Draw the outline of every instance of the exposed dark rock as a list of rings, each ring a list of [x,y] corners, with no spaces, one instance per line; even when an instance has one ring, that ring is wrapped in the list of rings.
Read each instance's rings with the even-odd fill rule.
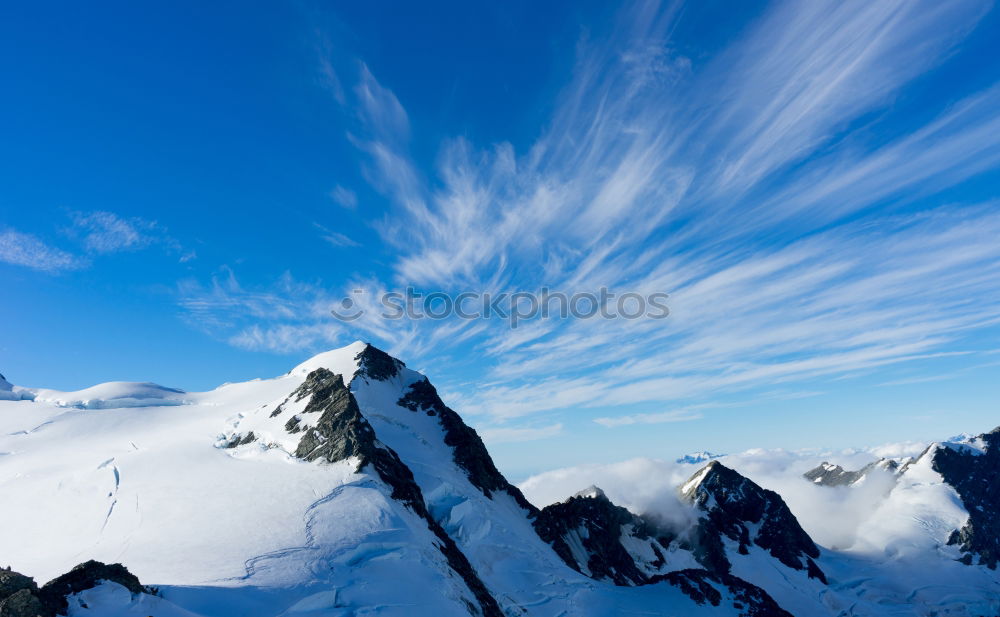
[[[723,536],[738,543],[738,553],[748,554],[750,546],[755,545],[764,549],[786,566],[799,570],[806,570],[809,575],[826,582],[825,576],[812,560],[819,556],[819,550],[777,493],[762,488],[733,470],[714,460],[693,476],[684,486],[682,497],[696,505],[704,513],[692,535],[692,550],[699,562],[712,572],[720,575],[728,573],[731,566],[722,541]]]
[[[377,449],[374,431],[361,413],[356,401],[344,383],[343,378],[324,368],[319,368],[310,373],[305,381],[292,395],[298,399],[311,395],[301,415],[317,413],[321,415],[314,426],[306,429],[295,451],[295,456],[308,461],[322,460],[334,462],[357,456],[360,460],[359,468],[372,461],[373,451]],[[286,426],[292,433],[297,432],[298,421],[292,427]]]
[[[69,572],[49,582],[39,589],[33,579],[8,569],[0,569],[0,617],[52,617],[65,613],[68,608],[67,596],[90,589],[105,581],[117,583],[125,587],[132,593],[142,593],[147,591],[135,576],[119,563],[109,565],[92,560],[78,565]]]
[[[561,503],[543,508],[534,523],[539,535],[553,546],[555,550],[568,565],[579,571],[583,571],[576,562],[566,540],[572,534],[576,534],[572,541],[581,543],[588,556],[587,568],[592,578],[610,580],[619,585],[641,585],[665,583],[678,587],[696,603],[702,605],[720,606],[727,593],[731,598],[733,607],[744,617],[791,617],[763,589],[728,573],[729,565],[726,561],[725,571],[717,572],[701,569],[688,569],[650,576],[638,568],[633,557],[621,544],[622,528],[630,529],[632,537],[649,542],[660,562],[653,567],[665,565],[663,550],[674,540],[644,518],[612,503],[599,488],[593,487]]]
[[[255,441],[256,437],[254,433],[251,431],[244,435],[238,434],[234,435],[226,442],[224,447],[229,449],[239,447],[237,446],[246,445]]]
[[[384,381],[396,376],[406,364],[372,345],[368,344],[355,358],[360,366],[355,376],[377,381]]]
[[[535,528],[541,538],[553,546],[556,553],[572,568],[581,572],[588,572],[591,577],[597,579],[608,579],[621,586],[640,585],[647,583],[649,579],[637,566],[634,559],[621,543],[622,530],[623,526],[631,525],[632,535],[639,539],[649,541],[655,550],[657,542],[655,528],[642,518],[611,502],[600,490],[596,488],[586,496],[574,496],[564,502],[550,505],[542,509],[534,522]],[[589,558],[586,564],[578,564],[568,543],[568,539],[573,542],[580,542]],[[663,559],[662,552],[658,552],[659,558]]]
[[[464,423],[459,414],[443,403],[435,388],[425,377],[410,385],[406,393],[396,404],[415,412],[422,412],[432,416],[437,416],[444,432],[444,442],[452,448],[454,462],[465,471],[471,483],[484,493],[487,497],[491,497],[494,491],[506,491],[533,516],[538,510],[524,498],[520,490],[509,483],[496,467],[482,440],[476,431]]]
[[[51,617],[54,613],[47,607],[43,604],[41,600],[28,589],[21,589],[0,601],[0,617]]]
[[[0,601],[23,589],[33,592],[37,590],[37,585],[32,578],[11,570],[10,568],[0,568]]]
[[[803,477],[817,485],[833,487],[838,486],[848,486],[857,482],[874,470],[883,470],[893,474],[901,470],[900,464],[895,460],[883,458],[866,465],[859,470],[849,471],[838,465],[825,462],[804,474]]]
[[[977,563],[996,569],[1000,556],[1000,426],[992,431],[975,437],[978,447],[971,447],[961,444],[944,444],[930,447],[922,456],[932,456],[932,468],[940,474],[944,480],[956,490],[969,516],[966,525],[950,534],[949,544],[958,545],[964,554],[962,562],[970,565]]]
[[[762,589],[744,580],[729,574],[720,574],[698,569],[686,569],[652,577],[651,583],[664,582],[678,587],[698,605],[710,604],[714,606],[720,606],[724,595],[716,586],[727,588],[732,597],[732,607],[739,611],[740,617],[792,617],[792,615],[780,607],[769,594]]]
[[[863,476],[861,471],[849,471],[838,465],[828,463],[824,461],[822,464],[814,468],[803,474],[803,477],[816,484],[824,486],[846,486],[852,484]]]
[[[69,572],[45,584],[38,593],[39,598],[52,614],[60,614],[65,612],[68,606],[66,596],[93,588],[103,581],[113,582],[122,585],[134,594],[142,593],[146,591],[137,578],[132,574],[121,564],[106,564],[92,560],[76,566]]]
[[[301,432],[300,422],[300,418],[297,416],[291,416],[284,426],[285,430],[290,433],[293,434]]]
[[[666,582],[679,588],[699,606],[710,604],[714,606],[719,606],[722,598],[722,593],[708,581],[718,581],[717,577],[706,570],[692,569],[684,569],[657,576],[653,582]]]

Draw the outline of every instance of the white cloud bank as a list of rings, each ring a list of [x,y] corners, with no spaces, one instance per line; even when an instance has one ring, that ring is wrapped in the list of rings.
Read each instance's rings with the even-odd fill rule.
[[[803,473],[823,462],[839,464],[849,470],[856,470],[882,456],[917,456],[928,444],[885,444],[871,449],[821,452],[793,452],[782,450],[751,450],[717,459],[723,464],[736,470],[761,486],[779,493],[803,527],[817,543],[830,548],[847,549],[857,544],[864,525],[882,503],[882,499],[894,484],[894,479],[886,472],[873,472],[864,482],[852,487],[824,487],[815,485],[802,477]],[[527,498],[539,507],[558,502],[591,485],[601,487],[612,501],[634,512],[676,525],[690,519],[691,509],[678,500],[678,488],[705,464],[687,464],[648,458],[639,458],[607,465],[588,465],[559,469],[530,477],[519,485]]]

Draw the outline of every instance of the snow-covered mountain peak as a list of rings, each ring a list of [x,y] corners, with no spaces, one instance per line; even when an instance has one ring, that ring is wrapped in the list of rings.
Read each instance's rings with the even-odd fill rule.
[[[693,500],[697,498],[700,487],[706,482],[720,482],[718,475],[729,478],[735,483],[737,477],[742,478],[739,474],[718,462],[719,461],[711,461],[694,474],[691,478],[680,487],[680,491],[682,496]]]
[[[809,577],[825,581],[825,576],[813,560],[820,556],[819,549],[803,529],[782,498],[775,492],[763,488],[734,470],[713,460],[681,487],[682,498],[696,506],[703,513],[696,532],[701,551],[695,555],[710,570],[717,573],[730,571],[731,558],[727,554],[725,538],[734,543],[737,554],[744,555],[754,546],[765,550],[787,567],[807,571]]]
[[[958,545],[963,554],[962,561],[967,564],[980,563],[994,570],[1000,562],[1000,511],[996,508],[1000,500],[1000,484],[996,480],[1000,470],[1000,429],[995,429],[990,432],[975,436],[962,436],[959,440],[930,445],[913,466],[915,470],[928,466],[939,475],[942,481],[956,492],[968,517],[963,526],[949,535],[948,545]]]
[[[343,377],[345,384],[350,385],[356,375],[361,375],[367,380],[384,381],[397,376],[405,367],[404,363],[369,343],[356,341],[347,346],[317,354],[293,368],[287,375],[304,377],[321,368]]]
[[[604,491],[595,485],[590,485],[590,486],[574,494],[571,498],[608,499]]]
[[[370,345],[359,340],[354,342],[347,346],[320,353],[299,364],[291,370],[288,374],[305,376],[319,368],[329,369],[332,373],[342,375],[346,383],[350,382],[359,367],[358,356],[364,352]]]
[[[706,462],[725,456],[724,454],[714,454],[708,451],[699,451],[697,452],[690,453],[676,459],[676,463],[687,464],[697,464]]]
[[[989,446],[989,442],[986,436],[996,433],[999,429],[994,429],[993,431],[981,435],[963,434],[955,436],[939,444],[940,446],[968,453],[974,455],[981,455],[985,453]]]
[[[899,459],[881,458],[868,464],[856,471],[850,471],[837,464],[824,462],[803,474],[804,478],[817,485],[826,487],[853,486],[864,482],[867,477],[873,472],[883,472],[897,476],[902,473],[911,461],[909,457]]]

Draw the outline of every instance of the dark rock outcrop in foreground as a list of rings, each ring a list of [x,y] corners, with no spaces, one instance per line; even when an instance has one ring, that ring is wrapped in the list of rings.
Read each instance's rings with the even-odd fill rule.
[[[1000,559],[1000,426],[989,432],[973,438],[968,446],[961,444],[944,444],[932,446],[920,456],[932,456],[931,464],[944,480],[956,490],[969,517],[965,526],[951,534],[948,544],[958,545],[964,554],[961,561],[969,565],[977,563],[995,570]]]
[[[7,569],[0,569],[0,617],[52,617],[65,614],[68,608],[67,596],[93,588],[105,581],[120,584],[134,594],[149,592],[141,584],[138,579],[120,564],[106,564],[91,560],[75,567],[69,572],[47,583],[40,589],[32,578]]]
[[[728,574],[732,566],[725,552],[723,536],[738,543],[738,553],[747,555],[751,546],[760,546],[786,566],[798,570],[806,570],[809,576],[826,582],[826,577],[813,560],[819,557],[820,551],[810,537],[802,528],[781,497],[776,493],[761,487],[742,475],[714,460],[693,476],[682,488],[682,498],[694,504],[704,513],[694,532],[692,551],[700,563],[715,574]]]

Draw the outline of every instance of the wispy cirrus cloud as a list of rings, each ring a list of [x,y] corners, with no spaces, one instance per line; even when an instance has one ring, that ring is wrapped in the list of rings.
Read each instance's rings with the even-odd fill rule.
[[[344,234],[339,232],[333,231],[324,226],[314,222],[314,227],[319,230],[322,238],[331,245],[337,247],[355,247],[360,246],[360,244]]]
[[[892,105],[911,83],[955,55],[990,5],[985,2],[928,5],[899,0],[876,3],[774,3],[733,42],[705,57],[686,58],[670,38],[684,23],[678,4],[637,3],[622,12],[614,29],[581,39],[575,69],[538,139],[521,153],[507,142],[480,148],[464,136],[443,142],[435,169],[425,169],[409,156],[410,121],[402,102],[363,64],[348,104],[359,120],[350,140],[365,155],[364,176],[394,204],[393,214],[377,225],[383,240],[398,252],[390,281],[351,280],[338,291],[364,287],[369,301],[390,286],[405,284],[449,292],[557,289],[570,293],[606,287],[620,291],[669,292],[671,315],[667,320],[548,320],[511,330],[502,322],[466,321],[383,322],[371,313],[346,327],[431,367],[454,355],[484,357],[476,382],[445,384],[456,407],[498,420],[569,409],[631,405],[691,407],[722,392],[739,392],[879,370],[885,366],[954,354],[969,334],[997,324],[1000,301],[1000,216],[995,203],[950,203],[936,196],[1000,165],[998,85],[939,99],[936,115],[895,118]],[[605,425],[666,421],[685,416],[667,412],[603,418]]]
[[[337,204],[348,209],[353,209],[357,207],[358,200],[355,192],[347,188],[340,185],[338,185],[330,191],[330,198]]]
[[[143,249],[158,240],[157,223],[138,218],[127,219],[107,211],[96,211],[88,213],[75,212],[72,214],[73,226],[71,233],[78,236],[84,247],[89,251],[102,254]]]
[[[57,248],[50,246],[34,235],[24,233],[11,229],[0,230],[0,261],[14,265],[21,266],[52,273],[80,269],[87,265],[86,260]]]
[[[186,279],[179,282],[177,292],[184,319],[194,327],[242,349],[283,353],[314,351],[332,346],[341,341],[344,329],[330,319],[328,311],[335,298],[321,286],[296,280],[287,272],[274,283],[263,288],[248,288],[240,283],[231,268],[223,267],[206,286],[195,279]]]
[[[71,212],[72,226],[67,231],[68,235],[79,240],[87,251],[93,254],[109,254],[141,250],[154,246],[159,246],[178,255],[181,262],[189,261],[196,256],[193,251],[185,250],[181,243],[169,234],[165,228],[157,222],[139,217],[126,217],[107,211],[94,211],[90,212]]]
[[[179,262],[186,262],[196,258],[196,252],[186,249],[158,223],[137,217],[123,217],[108,211],[74,212],[70,213],[71,225],[60,230],[62,234],[79,244],[79,255],[48,245],[36,236],[11,229],[0,232],[0,261],[50,272],[84,269],[91,265],[93,258],[118,253],[142,250],[154,246],[159,246],[178,256]]]

